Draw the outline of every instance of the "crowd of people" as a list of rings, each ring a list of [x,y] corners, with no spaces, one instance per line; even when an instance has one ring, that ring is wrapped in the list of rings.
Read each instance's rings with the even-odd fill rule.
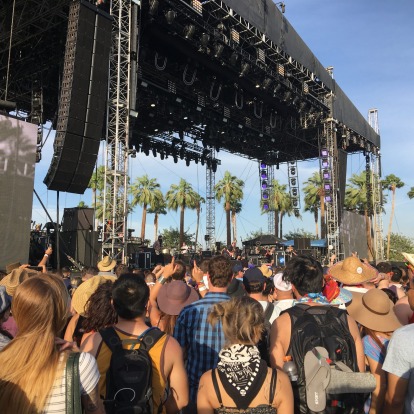
[[[282,414],[323,412],[330,413],[405,414],[414,413],[414,358],[409,345],[414,339],[414,255],[405,254],[406,263],[399,267],[387,262],[372,264],[353,256],[337,262],[333,256],[331,266],[324,267],[312,256],[293,255],[282,269],[266,261],[257,267],[245,260],[231,260],[227,252],[189,264],[173,258],[169,264],[158,264],[152,269],[131,269],[109,257],[103,257],[96,267],[84,268],[81,274],[73,274],[69,268],[53,271],[46,268],[52,250],[48,247],[37,271],[17,263],[9,265],[0,280],[0,413],[68,413],[73,405],[71,389],[75,388],[75,397],[85,413],[160,413],[205,414],[222,413]]]

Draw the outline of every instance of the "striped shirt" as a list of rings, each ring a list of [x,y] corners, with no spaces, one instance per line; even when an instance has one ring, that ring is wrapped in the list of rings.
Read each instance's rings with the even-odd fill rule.
[[[81,394],[86,395],[91,393],[97,385],[99,380],[100,376],[95,358],[91,354],[82,352],[80,355],[79,364],[80,388]],[[42,414],[61,413],[66,413],[66,367],[61,376],[55,380],[53,387],[49,396]]]
[[[210,309],[214,304],[230,300],[230,298],[226,293],[216,292],[208,292],[205,297],[183,308],[177,319],[174,331],[174,336],[180,344],[187,352],[187,361],[186,366],[190,389],[190,400],[196,402],[197,391],[200,378],[203,373],[217,366],[218,358],[218,354],[224,345],[225,341],[224,335],[222,331],[222,325],[220,320],[213,328],[207,321],[207,317]]]

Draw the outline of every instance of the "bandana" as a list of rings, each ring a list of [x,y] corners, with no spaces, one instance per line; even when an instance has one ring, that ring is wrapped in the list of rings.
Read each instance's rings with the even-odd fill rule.
[[[238,344],[234,344],[227,348],[222,349],[219,353],[218,371],[220,379],[226,391],[236,404],[238,408],[244,409],[248,407],[250,403],[258,393],[263,384],[267,374],[267,365],[265,361],[261,360],[259,349],[255,346]]]
[[[321,304],[322,305],[329,305],[330,303],[326,297],[321,293],[309,293],[298,299],[294,300],[294,304],[299,303],[308,303],[312,302]]]

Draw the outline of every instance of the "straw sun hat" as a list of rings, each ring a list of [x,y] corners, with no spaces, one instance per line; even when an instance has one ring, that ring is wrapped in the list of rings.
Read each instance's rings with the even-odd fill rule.
[[[111,259],[110,256],[106,256],[99,262],[98,262],[97,266],[99,270],[100,271],[104,272],[108,272],[115,268],[116,264],[116,260]]]
[[[95,276],[80,284],[78,288],[75,291],[72,298],[72,306],[77,313],[82,316],[85,316],[85,306],[87,302],[91,296],[97,289],[100,285],[108,281],[113,282],[118,279],[114,276]]]
[[[338,262],[332,266],[329,270],[329,274],[335,279],[340,282],[346,285],[357,285],[361,283],[365,282],[374,278],[378,275],[378,271],[373,267],[367,264],[361,262],[358,258],[352,256],[346,258],[342,261]]]
[[[378,332],[392,332],[402,326],[394,312],[394,305],[386,293],[379,289],[373,288],[375,289],[369,289],[366,293],[356,292],[352,292],[352,300],[346,307],[348,314],[354,318],[360,324],[368,328]]]
[[[268,278],[273,274],[272,270],[266,264],[262,264],[259,268],[263,275],[264,276]]]
[[[16,290],[19,285],[25,280],[34,275],[39,274],[36,272],[32,272],[24,268],[18,268],[13,270],[0,281],[0,285],[5,286],[7,294],[11,296],[14,296]]]

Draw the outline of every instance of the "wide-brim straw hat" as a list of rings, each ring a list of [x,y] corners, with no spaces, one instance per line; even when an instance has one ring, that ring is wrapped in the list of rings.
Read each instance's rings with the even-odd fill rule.
[[[346,285],[357,285],[361,283],[366,282],[378,276],[378,270],[368,264],[362,262],[356,257],[352,256],[346,258],[342,261],[338,262],[331,267],[328,272],[333,278],[342,283]]]
[[[410,254],[408,253],[402,252],[402,254],[407,262],[412,266],[414,267],[414,254]]]
[[[11,296],[14,296],[16,290],[19,285],[25,280],[34,275],[39,274],[36,272],[31,272],[24,268],[18,268],[13,270],[0,281],[0,285],[5,286],[7,294]]]
[[[12,262],[14,263],[7,264],[6,267],[6,273],[8,274],[10,273],[15,269],[19,268],[21,265],[21,263],[19,262]]]
[[[392,332],[402,326],[397,317],[394,311],[394,305],[386,293],[379,289],[373,288],[375,289],[369,289],[366,293],[352,292],[352,301],[348,303],[346,308],[349,315],[362,325],[372,330],[379,332]]]
[[[192,288],[182,281],[178,280],[172,280],[171,282],[163,285],[160,289],[158,294],[157,301],[158,306],[161,311],[168,315],[178,315],[185,306],[194,302],[199,299],[198,293]]]
[[[264,276],[268,278],[271,276],[272,276],[273,273],[270,267],[265,264],[262,264],[259,268]]]
[[[75,311],[81,316],[85,316],[86,312],[85,306],[91,296],[97,289],[100,285],[108,281],[113,282],[118,279],[114,276],[107,275],[103,276],[95,276],[91,278],[80,284],[78,288],[75,291],[72,298],[72,306]]]
[[[106,256],[99,262],[98,262],[97,266],[100,271],[108,271],[108,272],[115,268],[116,264],[116,260],[110,258],[110,256]]]

